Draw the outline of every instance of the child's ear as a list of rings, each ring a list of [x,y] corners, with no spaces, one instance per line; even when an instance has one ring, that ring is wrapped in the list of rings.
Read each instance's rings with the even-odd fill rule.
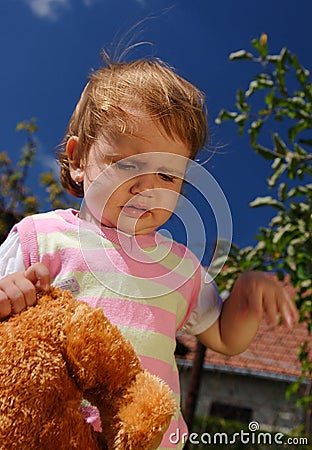
[[[79,158],[79,141],[77,136],[71,136],[68,140],[66,146],[66,150],[69,160],[69,167],[71,178],[77,183],[81,183],[83,180],[84,175],[84,171],[82,167],[81,166]]]

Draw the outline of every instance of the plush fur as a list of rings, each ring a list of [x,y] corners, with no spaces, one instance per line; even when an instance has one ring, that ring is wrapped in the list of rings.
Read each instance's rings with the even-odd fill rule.
[[[51,288],[47,291],[38,293],[38,304],[0,324],[0,450],[68,450],[72,449],[85,450],[113,449],[118,450],[144,450],[157,448],[174,412],[176,405],[166,384],[156,377],[143,370],[132,346],[108,320],[100,308],[92,308],[83,302],[76,301],[68,291],[63,291],[57,288]],[[83,398],[99,408],[103,433],[97,433],[82,417],[80,408]]]

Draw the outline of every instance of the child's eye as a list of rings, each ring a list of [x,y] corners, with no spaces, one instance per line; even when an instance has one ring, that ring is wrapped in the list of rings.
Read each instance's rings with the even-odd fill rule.
[[[115,163],[117,168],[123,170],[131,170],[136,169],[136,166],[133,164],[120,161],[118,161]]]
[[[175,178],[175,177],[165,173],[159,173],[158,175],[165,181],[169,182],[173,182]]]

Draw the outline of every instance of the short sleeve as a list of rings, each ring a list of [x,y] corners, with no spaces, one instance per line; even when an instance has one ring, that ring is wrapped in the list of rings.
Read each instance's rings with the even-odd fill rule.
[[[12,231],[5,240],[0,247],[0,278],[16,272],[25,270],[21,245],[18,232]]]
[[[215,283],[203,267],[201,270],[201,285],[197,300],[187,321],[182,327],[181,332],[193,335],[198,335],[206,330],[215,323],[219,316],[222,308],[222,301]]]

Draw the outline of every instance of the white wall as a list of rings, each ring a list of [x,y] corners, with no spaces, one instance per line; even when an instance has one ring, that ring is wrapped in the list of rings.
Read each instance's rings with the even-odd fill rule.
[[[203,376],[200,387],[196,413],[196,415],[209,415],[212,402],[220,402],[240,407],[251,408],[253,412],[252,420],[257,421],[261,428],[269,430],[272,429],[287,432],[304,423],[303,413],[301,408],[294,406],[295,399],[286,400],[285,393],[289,383],[285,381],[266,379],[248,375],[225,373],[205,370]],[[182,406],[185,399],[190,371],[190,367],[179,367],[182,393]]]

